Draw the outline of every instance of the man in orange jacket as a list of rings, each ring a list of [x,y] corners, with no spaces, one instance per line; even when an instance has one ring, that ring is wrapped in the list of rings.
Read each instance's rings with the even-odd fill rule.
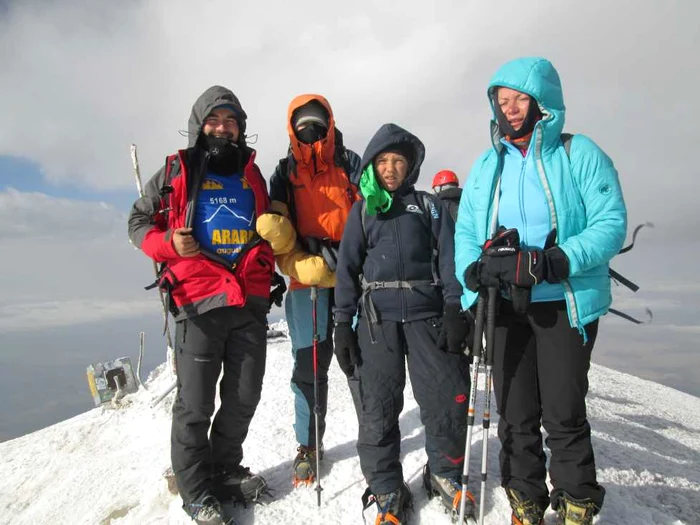
[[[357,187],[359,180],[359,156],[344,147],[341,132],[336,128],[332,110],[327,100],[320,95],[304,94],[293,99],[289,107],[287,125],[290,141],[288,155],[280,161],[271,179],[271,208],[257,220],[257,232],[271,244],[279,268],[291,281],[285,304],[285,312],[290,332],[295,363],[291,385],[295,396],[295,433],[299,444],[294,464],[293,478],[295,486],[300,483],[310,484],[316,477],[316,454],[321,458],[323,453],[322,443],[327,405],[328,371],[333,353],[332,330],[332,308],[334,304],[335,266],[336,253],[350,209],[358,198]],[[314,323],[310,287],[317,287],[317,331],[319,335],[316,368],[313,353]],[[315,367],[318,381],[320,412],[317,444],[314,416],[314,371]]]

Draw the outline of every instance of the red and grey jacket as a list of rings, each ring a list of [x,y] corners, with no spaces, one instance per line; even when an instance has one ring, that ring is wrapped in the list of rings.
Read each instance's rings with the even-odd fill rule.
[[[269,297],[275,262],[269,244],[258,237],[248,243],[233,264],[227,263],[213,255],[201,253],[194,257],[180,257],[176,252],[172,243],[172,233],[176,228],[191,227],[198,191],[206,165],[207,154],[195,147],[180,151],[166,160],[166,165],[144,186],[144,196],[134,203],[129,218],[129,236],[133,244],[158,263],[164,263],[158,284],[169,292],[176,320],[194,316],[215,308],[225,306],[243,306],[249,296]],[[250,150],[243,174],[254,193],[256,216],[260,215],[266,211],[270,203],[265,181],[254,163],[255,152]]]

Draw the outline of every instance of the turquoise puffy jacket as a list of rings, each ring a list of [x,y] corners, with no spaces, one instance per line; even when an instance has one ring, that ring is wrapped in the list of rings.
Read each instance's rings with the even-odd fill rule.
[[[565,122],[565,109],[559,76],[552,64],[544,58],[519,58],[502,66],[491,80],[487,93],[493,109],[492,90],[499,85],[528,94],[537,101],[544,116],[536,125],[532,137],[537,167],[550,212],[551,226],[557,229],[557,243],[570,261],[570,276],[564,283],[570,325],[583,333],[583,327],[607,312],[612,301],[608,262],[620,251],[625,239],[627,226],[626,209],[616,170],[610,158],[588,137],[576,134],[572,139],[569,159],[560,138]],[[502,134],[494,116],[491,123],[492,145],[475,163],[469,175],[459,209],[455,235],[455,263],[457,276],[463,286],[465,269],[480,256],[481,246],[491,236],[497,225],[496,187],[500,177],[503,158]],[[469,308],[476,300],[476,294],[465,288],[461,299],[463,308]]]

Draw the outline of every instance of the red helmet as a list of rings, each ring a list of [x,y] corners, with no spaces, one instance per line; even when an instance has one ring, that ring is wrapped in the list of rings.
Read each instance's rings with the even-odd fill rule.
[[[450,170],[440,170],[434,177],[432,183],[432,187],[441,186],[445,184],[454,184],[459,185],[459,181],[456,173]]]

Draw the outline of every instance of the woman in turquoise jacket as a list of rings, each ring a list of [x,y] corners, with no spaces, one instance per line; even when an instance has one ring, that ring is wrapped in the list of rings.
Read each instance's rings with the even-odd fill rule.
[[[585,402],[591,353],[597,333],[599,317],[610,308],[611,296],[608,263],[621,249],[626,233],[626,210],[617,173],[610,158],[589,138],[575,134],[566,148],[561,139],[566,114],[558,71],[543,58],[521,58],[503,65],[491,80],[487,93],[495,116],[491,123],[492,146],[476,161],[470,173],[460,205],[455,236],[457,276],[465,287],[462,303],[464,310],[475,304],[479,290],[493,285],[501,288],[494,342],[494,389],[500,417],[498,433],[502,446],[500,457],[502,483],[512,504],[514,524],[539,525],[550,502],[564,520],[576,514],[579,520],[564,523],[590,523],[602,505],[605,491],[597,482]],[[550,472],[552,493],[548,488],[540,424],[549,433],[546,442],[551,451]],[[508,245],[508,249],[494,249],[499,245]],[[490,240],[490,251],[483,246]]]

